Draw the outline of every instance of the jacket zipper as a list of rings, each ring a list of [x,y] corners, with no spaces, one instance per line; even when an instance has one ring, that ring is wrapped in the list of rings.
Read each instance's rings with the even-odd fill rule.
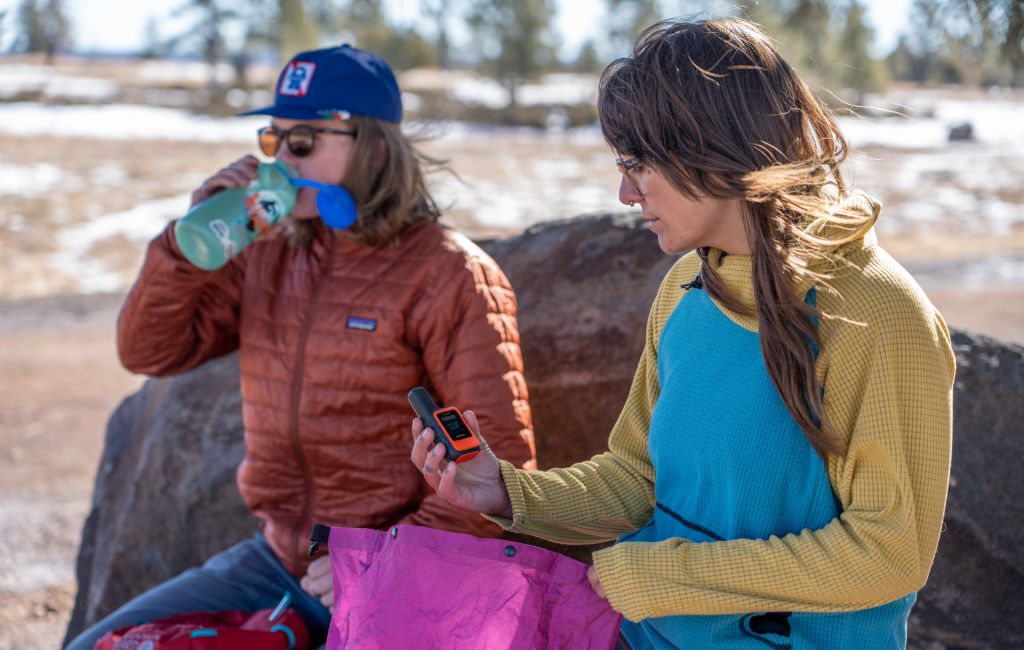
[[[299,407],[303,384],[306,346],[321,294],[330,276],[335,249],[333,241],[329,239],[330,248],[323,273],[317,282],[307,315],[302,327],[298,341],[297,358],[293,380],[290,410],[290,425],[293,449],[303,474],[306,488],[306,501],[300,522],[306,522],[310,517],[315,497],[315,488],[308,460],[303,450],[299,435],[300,414]],[[302,529],[297,527],[291,546],[292,551],[301,547]]]

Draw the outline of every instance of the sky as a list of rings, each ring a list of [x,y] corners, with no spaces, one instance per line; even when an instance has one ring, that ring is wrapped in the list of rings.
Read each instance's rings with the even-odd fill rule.
[[[170,11],[183,4],[183,0],[66,0],[74,27],[74,42],[77,50],[115,52],[137,51],[143,46],[146,21],[151,17],[157,18],[161,28],[166,28]],[[606,20],[604,0],[554,0],[557,8],[556,25],[563,39],[561,51],[563,56],[573,56],[587,37],[601,32]],[[879,56],[888,53],[895,45],[901,31],[905,29],[912,0],[866,0],[868,20],[875,31],[874,54]],[[419,0],[385,0],[385,5],[391,16],[406,24],[413,23],[417,16]],[[8,9],[8,15],[4,22],[5,32],[10,32],[11,19],[20,0],[0,0],[0,12]]]

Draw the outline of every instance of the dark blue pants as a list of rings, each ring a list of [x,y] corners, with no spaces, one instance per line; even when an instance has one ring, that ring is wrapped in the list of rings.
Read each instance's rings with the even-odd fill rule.
[[[288,572],[272,552],[262,535],[258,534],[254,538],[240,543],[212,557],[201,568],[193,568],[131,600],[78,636],[67,646],[67,650],[92,650],[97,640],[110,630],[191,612],[231,610],[254,611],[275,607],[286,591],[291,594],[291,607],[299,613],[309,629],[314,648],[325,641],[331,613],[314,597],[302,590],[297,579]]]

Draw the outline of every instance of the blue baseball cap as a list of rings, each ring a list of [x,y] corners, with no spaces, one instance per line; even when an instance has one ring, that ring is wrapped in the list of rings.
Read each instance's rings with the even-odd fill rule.
[[[297,120],[342,119],[355,115],[366,116],[399,124],[403,112],[400,92],[393,71],[383,59],[375,54],[347,45],[303,52],[292,58],[279,75],[273,105],[241,113],[238,115],[264,115]]]

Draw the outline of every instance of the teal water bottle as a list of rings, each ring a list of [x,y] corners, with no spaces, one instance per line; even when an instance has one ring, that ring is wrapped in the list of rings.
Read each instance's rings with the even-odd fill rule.
[[[221,267],[232,257],[258,238],[294,208],[297,190],[291,182],[296,172],[288,165],[280,161],[259,164],[258,178],[247,186],[223,190],[199,203],[175,224],[174,233],[179,248],[186,258],[196,266],[206,270],[213,270]]]

